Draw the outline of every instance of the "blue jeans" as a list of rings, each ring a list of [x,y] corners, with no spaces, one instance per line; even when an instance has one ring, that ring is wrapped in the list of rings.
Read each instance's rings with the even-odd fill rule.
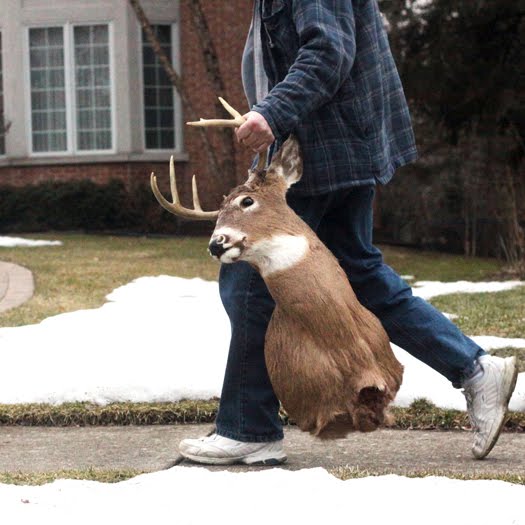
[[[391,341],[448,378],[458,388],[463,378],[473,373],[475,359],[485,352],[432,306],[420,298],[413,296],[411,289],[383,260],[381,252],[372,244],[374,187],[366,186],[314,197],[288,196],[289,204],[315,232],[339,260],[360,302],[380,319]],[[245,261],[222,266],[219,279],[221,299],[231,322],[232,336],[216,425],[218,434],[241,441],[262,442],[282,439],[283,433],[278,414],[279,402],[274,393],[266,369],[264,355],[264,342],[266,330],[274,307],[274,303],[261,277]]]

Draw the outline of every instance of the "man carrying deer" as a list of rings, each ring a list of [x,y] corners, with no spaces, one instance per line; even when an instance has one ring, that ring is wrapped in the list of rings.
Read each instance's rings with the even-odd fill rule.
[[[409,113],[376,0],[255,0],[252,22],[243,58],[243,80],[251,111],[237,121],[237,138],[254,152],[277,151],[292,132],[297,138],[303,155],[302,179],[287,191],[287,204],[306,222],[338,260],[360,303],[380,320],[390,340],[448,378],[454,387],[464,389],[468,410],[474,429],[473,456],[480,459],[486,456],[497,441],[517,376],[515,360],[489,356],[432,306],[413,295],[409,286],[383,261],[381,253],[372,243],[372,205],[375,185],[389,182],[397,168],[415,160],[417,155]],[[224,263],[221,268],[219,292],[231,322],[232,335],[215,434],[206,438],[182,440],[180,450],[185,457],[204,463],[278,464],[286,460],[278,401],[271,383],[264,356],[265,337],[275,304],[268,290],[269,286],[277,304],[277,318],[287,314],[280,307],[279,283],[271,278],[283,271],[295,276],[294,287],[330,287],[330,281],[304,282],[304,261],[313,261],[316,240],[309,234],[297,233],[295,222],[286,230],[275,216],[272,220],[279,226],[280,237],[265,245],[244,247],[242,221],[219,221],[209,249]],[[355,399],[349,401],[348,416],[337,416],[340,406],[332,412],[333,418],[346,417],[356,423],[360,391],[365,393],[364,405],[373,406],[372,398],[387,402],[394,393],[400,376],[382,343],[363,341],[362,330],[352,344],[364,346],[354,357],[359,360],[372,347],[381,348],[379,362],[367,361],[361,390],[352,384],[351,392],[357,392]],[[255,170],[246,185],[223,204],[241,217],[257,217],[257,207],[265,203],[253,194],[259,171],[287,177],[286,159],[280,158],[277,164]],[[331,322],[334,314],[328,309],[358,309],[341,303],[324,305],[327,320]],[[382,331],[359,309],[359,324],[371,323],[364,332]],[[322,421],[304,421],[304,429],[322,433]],[[263,251],[274,254],[265,269],[257,255]],[[285,390],[277,393],[296,403],[298,396]],[[288,336],[270,337],[279,339],[277,346],[294,343]],[[293,325],[302,315],[296,311],[293,318],[284,319]],[[319,264],[328,264],[328,257],[322,252]],[[388,362],[390,370],[380,370],[380,363]],[[331,275],[339,273],[334,265]]]

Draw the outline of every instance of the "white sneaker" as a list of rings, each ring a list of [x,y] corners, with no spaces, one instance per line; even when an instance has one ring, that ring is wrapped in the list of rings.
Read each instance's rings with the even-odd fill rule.
[[[516,384],[518,370],[515,357],[503,358],[487,355],[482,355],[478,361],[483,371],[481,376],[464,381],[463,386],[465,396],[467,400],[467,410],[474,432],[474,442],[472,448],[472,453],[475,458],[482,459],[487,456],[496,443],[502,428],[507,408]]]
[[[186,458],[199,463],[219,465],[225,465],[239,463],[251,465],[265,465],[269,466],[278,465],[284,463],[287,458],[283,449],[283,440],[259,443],[238,441],[215,434],[209,436],[197,439],[186,439],[182,440],[179,446],[179,452]]]

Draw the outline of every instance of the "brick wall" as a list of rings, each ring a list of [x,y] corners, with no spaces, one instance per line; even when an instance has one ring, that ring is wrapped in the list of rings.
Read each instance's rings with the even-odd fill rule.
[[[191,96],[194,107],[198,115],[213,118],[216,114],[216,101],[219,94],[242,113],[248,111],[242,87],[241,72],[241,59],[252,11],[252,2],[244,0],[236,0],[225,2],[205,0],[202,4],[219,59],[219,65],[226,89],[225,93],[215,93],[208,81],[197,34],[194,29],[187,2],[181,2],[181,18],[183,22],[181,29],[182,57],[182,73],[185,85]],[[186,128],[185,133],[186,148],[190,156],[191,170],[198,175],[199,185],[203,194],[215,190],[217,200],[229,189],[227,184],[215,184],[213,178],[232,180],[231,174],[218,174],[209,173],[203,144],[195,128]],[[244,181],[252,156],[236,145],[235,160],[236,170],[235,179],[239,182]],[[212,130],[208,134],[216,151],[221,150],[218,130]],[[210,197],[203,198],[204,202]]]

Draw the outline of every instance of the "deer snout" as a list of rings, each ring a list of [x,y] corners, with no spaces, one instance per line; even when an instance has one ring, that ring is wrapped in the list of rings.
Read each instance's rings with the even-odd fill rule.
[[[228,244],[228,238],[224,235],[213,236],[210,242],[208,248],[211,255],[219,259],[227,251],[227,247],[224,246]]]
[[[233,263],[240,259],[244,250],[245,246],[246,235],[242,232],[231,228],[223,227],[214,232],[210,240],[208,248],[211,255],[222,263],[228,264]]]

